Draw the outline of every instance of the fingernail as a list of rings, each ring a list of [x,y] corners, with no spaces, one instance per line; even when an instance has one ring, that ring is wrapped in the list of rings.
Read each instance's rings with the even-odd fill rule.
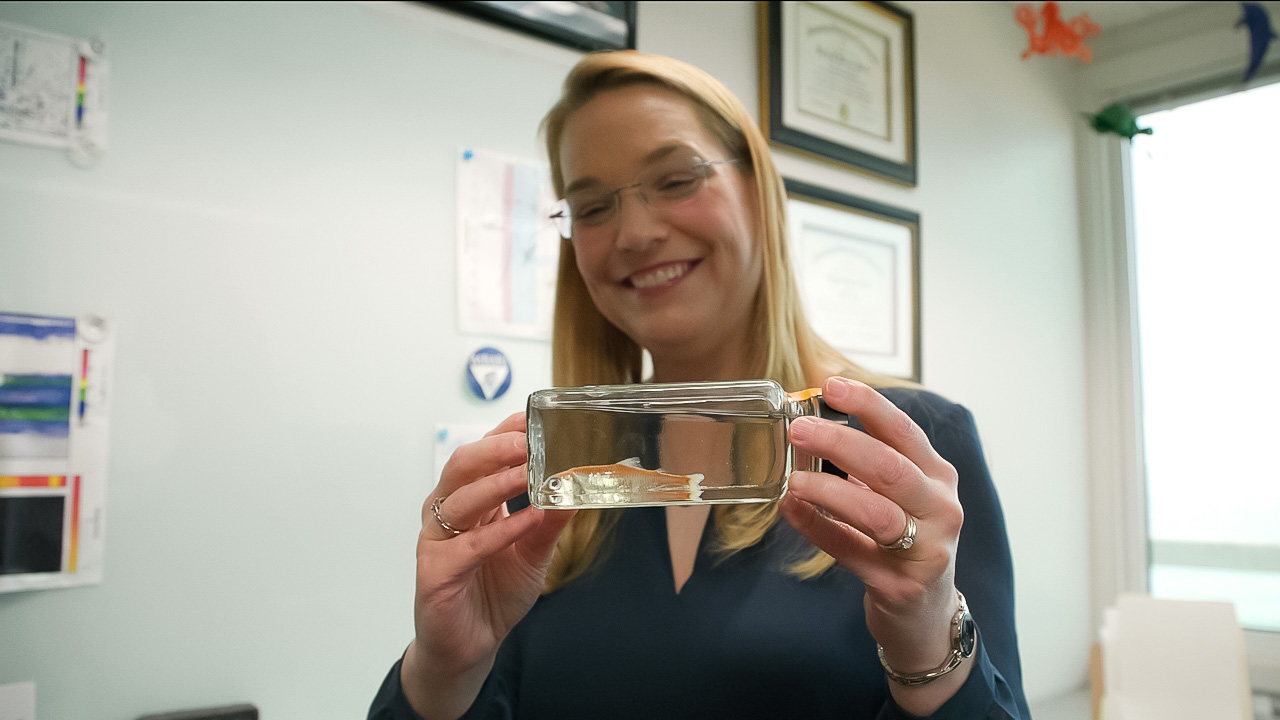
[[[817,426],[817,419],[809,416],[802,416],[793,420],[790,425],[790,432],[793,442],[798,441],[802,442],[810,439],[814,436]]]
[[[840,397],[846,396],[853,385],[853,381],[840,376],[834,376],[828,380],[827,386],[824,390],[824,395],[834,395]]]

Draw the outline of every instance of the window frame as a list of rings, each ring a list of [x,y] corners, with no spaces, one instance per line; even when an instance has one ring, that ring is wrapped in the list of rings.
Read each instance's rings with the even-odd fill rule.
[[[1104,613],[1122,593],[1149,593],[1149,559],[1142,387],[1137,298],[1133,185],[1129,140],[1084,129],[1079,132],[1082,188],[1082,253],[1085,283],[1087,397],[1089,408],[1089,497],[1091,514],[1092,618],[1094,628],[1102,627]],[[1127,103],[1140,116],[1241,91],[1238,73],[1232,72],[1161,92],[1110,101]],[[1280,632],[1244,630],[1251,685],[1254,690],[1280,695]],[[1249,88],[1280,82],[1280,66],[1272,66],[1259,73]]]

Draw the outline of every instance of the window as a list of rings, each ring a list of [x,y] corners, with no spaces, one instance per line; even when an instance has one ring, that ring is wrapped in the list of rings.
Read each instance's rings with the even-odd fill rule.
[[[1136,136],[1131,146],[1135,278],[1146,476],[1149,588],[1156,597],[1232,600],[1243,628],[1280,633],[1280,459],[1273,453],[1280,431],[1280,143],[1280,82],[1144,115],[1138,125],[1153,128],[1154,134]]]

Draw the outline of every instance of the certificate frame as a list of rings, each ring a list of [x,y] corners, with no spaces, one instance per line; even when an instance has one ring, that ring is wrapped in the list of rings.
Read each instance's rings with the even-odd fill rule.
[[[864,369],[903,379],[921,382],[920,221],[919,213],[788,178],[783,180],[787,195],[788,248],[794,261],[802,303],[811,327],[825,340]]]
[[[614,1],[602,3],[569,2],[555,3],[510,1],[468,0],[462,1],[427,0],[427,4],[462,14],[583,52],[630,49],[636,48],[636,1]]]
[[[768,0],[757,3],[760,57],[760,118],[773,145],[900,184],[915,187],[918,173],[915,97],[914,26],[912,13],[884,2],[821,2]]]

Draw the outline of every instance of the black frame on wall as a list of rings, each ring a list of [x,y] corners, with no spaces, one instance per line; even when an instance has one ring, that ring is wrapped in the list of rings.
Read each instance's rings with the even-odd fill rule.
[[[441,1],[437,0],[423,3],[475,18],[580,51],[589,52],[594,51],[632,49],[636,48],[636,1],[590,2],[573,2],[576,10],[568,14],[547,10],[545,3],[530,2],[466,1]],[[620,35],[606,27],[619,21],[625,23],[625,32]],[[567,4],[557,2],[556,7],[565,8]]]
[[[892,361],[898,364],[906,363],[910,368],[896,371],[880,369],[882,373],[916,382],[922,382],[921,280],[920,258],[921,232],[921,218],[918,212],[881,203],[828,188],[784,177],[784,184],[788,202],[797,201],[823,206],[881,223],[900,226],[907,229],[910,235],[907,257],[901,260],[908,266],[909,287],[907,292],[909,308],[901,309],[910,329],[901,339],[909,348]],[[844,352],[857,352],[857,348],[836,348]],[[792,237],[791,242],[795,242],[798,238]],[[857,362],[859,357],[850,357]]]
[[[783,68],[788,47],[803,45],[800,37],[784,26],[784,5],[814,7],[819,3],[772,0],[757,2],[761,108],[760,121],[772,144],[875,177],[908,186],[916,186],[918,172],[914,53],[914,19],[910,12],[882,0],[836,3],[855,16],[876,17],[892,26],[898,42],[886,48],[897,47],[899,52],[887,52],[884,60],[901,76],[901,85],[889,84],[889,95],[901,95],[901,124],[890,119],[890,130],[904,137],[903,158],[883,155],[873,144],[857,145],[835,136],[829,136],[789,125],[784,120],[784,84],[797,82],[796,68]],[[852,19],[833,16],[832,27],[838,31],[862,27]],[[785,77],[784,70],[792,74]]]

